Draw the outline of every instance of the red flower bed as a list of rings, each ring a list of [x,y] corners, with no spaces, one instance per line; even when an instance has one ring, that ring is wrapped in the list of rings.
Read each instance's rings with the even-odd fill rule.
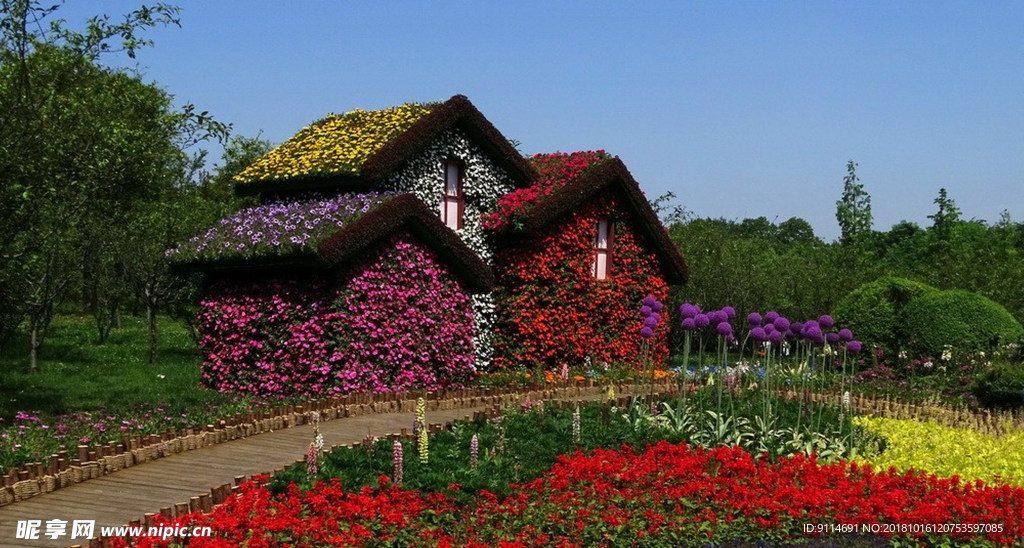
[[[982,539],[1008,546],[1024,533],[1024,489],[891,471],[879,473],[848,463],[824,465],[803,457],[767,462],[736,448],[702,449],[662,442],[637,455],[627,448],[564,456],[546,476],[517,487],[514,494],[503,500],[484,492],[470,505],[461,505],[446,495],[405,491],[382,480],[380,487],[347,494],[336,481],[302,493],[294,488],[279,497],[252,483],[209,515],[187,515],[176,523],[212,526],[217,538],[189,538],[192,547],[251,546],[332,546],[372,544],[450,546],[617,546],[621,545],[670,546],[700,543],[702,539],[802,539],[802,524],[1002,524],[1002,531],[982,534],[961,533],[908,535],[926,541]],[[167,546],[169,541],[139,539],[135,546]],[[122,538],[114,546],[128,546]]]

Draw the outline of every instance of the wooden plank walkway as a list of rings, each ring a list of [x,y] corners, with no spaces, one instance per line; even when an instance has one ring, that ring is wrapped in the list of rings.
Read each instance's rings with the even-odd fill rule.
[[[136,466],[0,508],[0,547],[66,547],[73,544],[88,545],[84,539],[69,540],[72,520],[95,520],[97,537],[102,526],[121,526],[144,515],[204,493],[208,495],[212,486],[233,483],[235,476],[259,474],[289,465],[302,458],[312,438],[312,426],[307,424],[197,449]],[[361,415],[321,422],[320,429],[327,446],[359,442],[368,435],[383,436],[412,428],[414,412]],[[68,522],[67,535],[54,540],[44,536],[45,524],[41,529],[40,540],[15,539],[18,520],[41,520],[60,519]],[[429,411],[426,419],[431,423],[445,423],[460,419],[486,407]]]

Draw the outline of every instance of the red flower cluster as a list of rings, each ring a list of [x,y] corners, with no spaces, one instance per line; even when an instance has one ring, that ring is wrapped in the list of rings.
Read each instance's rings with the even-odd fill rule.
[[[524,366],[552,369],[564,364],[581,365],[588,357],[594,362],[640,364],[644,358],[639,333],[642,320],[639,314],[641,300],[649,294],[664,302],[669,293],[657,260],[642,243],[625,210],[611,195],[605,195],[579,208],[538,236],[510,242],[499,248],[496,256],[498,319],[495,366],[501,368]],[[593,273],[595,228],[599,219],[611,219],[614,228],[608,279],[596,280]],[[651,341],[651,357],[658,363],[668,354],[666,330],[661,330]]]
[[[235,546],[262,547],[289,545],[298,547],[376,544],[447,546],[617,546],[622,545],[669,546],[690,543],[698,539],[799,539],[804,523],[881,524],[1003,524],[1000,532],[908,535],[938,541],[981,539],[1008,546],[1024,533],[1024,488],[967,483],[918,473],[875,472],[848,462],[824,465],[802,456],[772,462],[754,457],[738,448],[702,449],[662,442],[637,455],[629,448],[563,456],[547,475],[519,487],[503,501],[486,491],[466,506],[441,493],[429,494],[403,490],[382,479],[380,487],[346,494],[336,480],[301,493],[296,487],[277,497],[252,482],[209,515],[191,514],[176,521],[180,525],[211,526],[217,538],[190,538],[189,546],[200,548]],[[167,546],[172,542],[141,537],[133,546]],[[124,539],[117,539],[113,546],[130,546]]]
[[[494,212],[483,217],[483,226],[488,229],[499,230],[513,223],[516,216],[532,205],[537,203],[556,189],[574,180],[586,170],[610,158],[604,150],[566,153],[537,154],[529,159],[540,174],[540,178],[529,187],[511,192],[498,200],[497,207]]]

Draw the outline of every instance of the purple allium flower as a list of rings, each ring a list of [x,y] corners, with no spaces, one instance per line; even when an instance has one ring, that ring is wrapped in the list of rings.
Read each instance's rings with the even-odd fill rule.
[[[779,313],[775,311],[770,311],[766,313],[764,318],[766,322],[774,322],[776,319],[780,317]]]
[[[830,332],[825,334],[826,341],[830,344],[834,344],[840,341],[840,337],[838,333]]]
[[[850,342],[853,338],[853,332],[849,329],[846,328],[839,330],[838,335],[840,340],[844,342]]]
[[[853,353],[859,353],[862,349],[862,345],[861,341],[855,340],[851,340],[846,346],[847,350]]]
[[[645,306],[651,307],[653,309],[657,300],[651,295],[646,296],[642,301],[642,305]]]
[[[694,322],[697,329],[703,329],[709,326],[711,322],[709,317],[707,314],[699,313],[694,317]]]
[[[645,326],[640,330],[640,334],[643,338],[647,339],[651,338],[654,334],[654,330],[649,327]]]
[[[759,326],[762,322],[762,318],[760,314],[756,312],[752,312],[748,314],[747,321],[750,326]]]
[[[717,333],[722,336],[728,336],[732,335],[732,327],[727,321],[722,321],[717,324],[716,329]]]
[[[652,314],[644,319],[643,324],[644,326],[649,327],[653,329],[659,324],[659,319],[656,314],[652,313]]]
[[[646,318],[650,316],[653,312],[653,309],[649,306],[645,305],[640,308],[640,313],[642,317]]]
[[[732,319],[736,317],[737,316],[737,312],[736,311],[733,307],[730,306],[726,306],[722,308],[722,312],[726,313],[727,319]]]
[[[832,327],[835,323],[833,318],[830,315],[826,314],[821,316],[818,320],[818,322],[823,328],[827,329]]]
[[[683,329],[692,331],[697,329],[696,323],[695,319],[690,317],[683,318],[681,325]]]
[[[763,326],[764,332],[765,330],[766,335],[770,335],[772,333],[778,331],[772,323],[768,323]]]
[[[749,334],[755,341],[763,342],[767,340],[767,335],[762,327],[758,326],[751,329]]]
[[[782,332],[778,331],[774,331],[769,334],[769,338],[770,342],[777,343],[782,342],[784,336]]]
[[[780,331],[785,331],[789,329],[791,324],[787,318],[779,316],[781,317],[776,318],[773,322],[774,327]]]
[[[796,322],[792,322],[789,329],[793,334],[801,334],[803,329],[803,323],[798,321]]]
[[[716,324],[728,321],[728,317],[727,313],[722,310],[717,310],[709,313],[708,315],[711,322]]]
[[[690,303],[685,303],[680,306],[680,315],[684,318],[694,318],[701,313],[701,309],[697,306]]]
[[[664,306],[661,302],[656,300],[654,304],[651,308],[652,308],[655,313],[660,312],[663,310]]]

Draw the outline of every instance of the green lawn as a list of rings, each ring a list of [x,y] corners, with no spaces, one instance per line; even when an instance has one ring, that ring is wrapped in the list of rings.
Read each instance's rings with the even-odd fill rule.
[[[147,333],[143,319],[125,316],[123,327],[113,331],[105,344],[96,344],[96,331],[91,316],[62,315],[56,317],[42,351],[38,371],[28,373],[27,344],[24,335],[13,340],[0,358],[0,416],[9,420],[17,411],[38,412],[43,416],[107,408],[111,412],[137,410],[160,405],[179,412],[226,401],[228,397],[199,387],[200,358],[194,343],[184,325],[167,318],[160,318],[160,350],[158,363],[147,364]]]

